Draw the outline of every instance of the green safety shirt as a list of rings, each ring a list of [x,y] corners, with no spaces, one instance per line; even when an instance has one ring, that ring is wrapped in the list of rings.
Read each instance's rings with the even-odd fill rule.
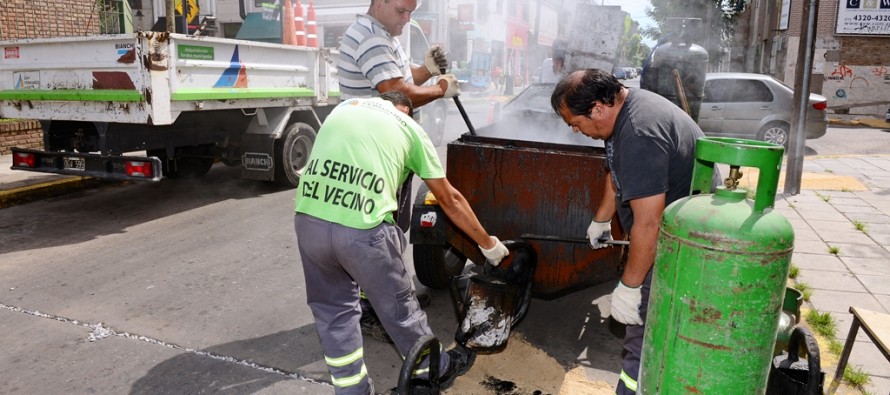
[[[423,179],[445,178],[445,174],[434,146],[424,130],[410,117],[400,111],[390,102],[379,98],[349,99],[339,104],[326,119],[319,131],[310,155],[308,165],[304,170],[297,188],[295,211],[355,229],[370,229],[384,222],[394,224],[393,212],[399,208],[395,193],[411,171]]]

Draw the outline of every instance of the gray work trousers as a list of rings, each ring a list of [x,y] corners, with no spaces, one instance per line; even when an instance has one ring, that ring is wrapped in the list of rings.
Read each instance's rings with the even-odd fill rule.
[[[420,308],[413,283],[406,269],[403,256],[407,241],[403,232],[396,226],[384,223],[372,229],[362,230],[347,227],[302,214],[296,214],[294,223],[306,284],[307,300],[314,316],[322,347],[334,385],[336,394],[368,394],[371,388],[371,380],[367,375],[363,357],[363,346],[360,328],[359,287],[364,291],[381,322],[403,358],[422,335],[432,335],[426,315]],[[419,377],[427,377],[428,361],[423,361],[415,371]],[[440,358],[440,375],[448,365],[450,357],[443,351]]]
[[[616,394],[621,395],[633,395],[637,392],[639,372],[641,363],[641,358],[650,293],[653,269],[650,269],[641,287],[641,303],[639,307],[639,313],[643,320],[643,325],[627,325],[623,346],[624,348],[624,354],[621,372],[616,390]]]

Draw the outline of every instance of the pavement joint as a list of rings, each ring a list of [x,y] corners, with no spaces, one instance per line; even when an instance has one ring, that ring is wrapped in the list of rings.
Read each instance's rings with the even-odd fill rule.
[[[160,346],[228,363],[232,363],[246,367],[320,385],[332,386],[330,383],[311,378],[297,372],[292,372],[233,357],[210,352],[198,350],[146,336],[116,330],[101,323],[95,324],[56,315],[9,305],[0,302],[0,308],[13,312],[70,324],[90,330],[87,340],[93,342],[112,336],[133,340]]]

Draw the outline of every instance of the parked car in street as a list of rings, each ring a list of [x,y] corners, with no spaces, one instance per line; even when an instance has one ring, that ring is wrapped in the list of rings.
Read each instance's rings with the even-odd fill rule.
[[[614,67],[612,71],[613,75],[618,79],[628,79],[632,78],[632,77],[628,69],[623,67]]]
[[[706,135],[755,139],[784,145],[787,149],[792,119],[793,89],[784,83],[768,75],[748,73],[707,73],[704,94],[700,112],[699,125]],[[827,97],[811,93],[809,97],[805,127],[807,140],[823,136],[827,129]]]

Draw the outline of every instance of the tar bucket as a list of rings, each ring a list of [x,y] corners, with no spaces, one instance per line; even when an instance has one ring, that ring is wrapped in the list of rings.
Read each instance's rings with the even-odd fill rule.
[[[486,263],[482,273],[471,275],[468,282],[465,299],[462,303],[458,303],[460,321],[456,337],[457,341],[470,349],[480,353],[497,353],[505,348],[512,328],[524,317],[530,301],[536,258],[535,250],[525,241],[505,241],[504,245],[510,250],[510,256],[496,268]]]
[[[792,333],[788,346],[787,353],[774,358],[769,375],[767,395],[823,395],[824,373],[821,369],[820,353],[817,341],[808,329],[801,327],[796,327]],[[802,347],[807,353],[807,360],[800,360],[799,351]]]
[[[692,188],[693,195],[674,202],[665,209],[660,227],[644,339],[638,391],[644,394],[764,394],[784,297],[794,238],[793,229],[787,219],[773,209],[783,151],[780,145],[751,140],[716,138],[702,138],[697,141]],[[738,187],[742,174],[749,167],[756,167],[759,172],[753,201],[747,198],[748,192]],[[730,165],[729,177],[711,194],[695,194],[696,191],[710,191],[717,163]]]

